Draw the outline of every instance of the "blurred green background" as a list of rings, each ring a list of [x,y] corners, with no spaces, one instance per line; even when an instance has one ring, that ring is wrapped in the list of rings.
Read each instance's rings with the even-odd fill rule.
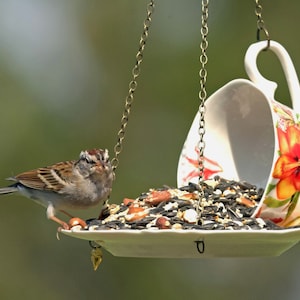
[[[131,75],[143,22],[146,15],[146,1],[120,0],[111,1],[83,0],[0,0],[0,133],[1,137],[0,156],[0,172],[1,184],[6,185],[5,178],[26,170],[77,157],[82,148],[107,147],[112,154]],[[229,299],[299,299],[300,289],[298,274],[300,245],[277,258],[231,259],[204,259],[194,260],[117,258],[105,251],[103,263],[95,273],[90,263],[90,249],[87,242],[62,236],[60,242],[56,240],[56,224],[47,220],[44,209],[28,199],[15,195],[1,197],[0,232],[2,239],[0,251],[0,299],[9,299]],[[159,187],[164,184],[175,186],[178,157],[186,135],[198,107],[198,84],[201,0],[161,0],[157,3],[132,112],[111,201],[117,203],[125,197],[135,197],[152,187]],[[256,39],[256,20],[253,0],[215,0],[210,3],[209,23],[208,78],[207,87],[209,95],[232,79],[246,77],[243,64],[244,52]],[[296,68],[300,69],[300,45],[298,37],[300,1],[263,1],[263,16],[272,38],[282,44],[290,53]],[[259,56],[262,74],[280,84],[275,98],[289,104],[288,89],[280,66],[273,54],[268,51]],[[84,218],[98,216],[98,209],[77,213]]]

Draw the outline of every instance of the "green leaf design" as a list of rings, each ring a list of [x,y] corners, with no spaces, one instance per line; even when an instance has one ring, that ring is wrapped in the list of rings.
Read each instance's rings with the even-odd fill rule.
[[[269,184],[266,190],[266,194],[269,194],[276,186],[276,184]]]
[[[269,196],[265,198],[264,203],[266,205],[271,208],[277,208],[285,205],[290,201],[292,200],[289,198],[285,200],[281,201],[282,200],[278,200],[270,196]]]
[[[300,221],[300,217],[297,217],[291,220],[287,223],[285,223],[284,227],[297,226],[299,226],[300,222],[299,219]]]
[[[297,192],[291,197],[291,201],[289,206],[288,211],[286,215],[286,219],[291,215],[295,208],[297,204],[299,197],[299,192]]]

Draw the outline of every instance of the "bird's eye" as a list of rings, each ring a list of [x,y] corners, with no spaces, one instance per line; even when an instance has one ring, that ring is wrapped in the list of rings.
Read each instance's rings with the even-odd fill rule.
[[[85,159],[86,163],[91,164],[95,164],[95,161],[93,160],[89,157],[85,157]]]

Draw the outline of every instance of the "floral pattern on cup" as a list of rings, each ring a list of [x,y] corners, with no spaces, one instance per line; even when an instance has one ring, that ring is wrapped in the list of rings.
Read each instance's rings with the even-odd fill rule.
[[[286,107],[274,102],[272,102],[273,109],[276,120],[276,132],[278,144],[278,156],[276,159],[272,172],[272,179],[266,188],[266,191],[263,204],[258,214],[261,217],[270,219],[282,227],[288,227],[300,225],[300,207],[298,203],[300,192],[300,122],[298,114],[293,115],[292,111]]]
[[[199,168],[199,151],[198,147],[195,147],[194,152],[196,158],[189,157],[188,155],[183,154],[183,158],[184,157],[186,162],[192,166],[192,168],[187,168],[191,171],[185,175],[182,180],[186,185],[190,182],[194,182],[194,180],[192,179],[198,178],[201,174]],[[222,167],[215,161],[204,156],[203,158],[204,168],[203,172],[202,179],[205,180],[210,178],[218,173],[222,172]]]

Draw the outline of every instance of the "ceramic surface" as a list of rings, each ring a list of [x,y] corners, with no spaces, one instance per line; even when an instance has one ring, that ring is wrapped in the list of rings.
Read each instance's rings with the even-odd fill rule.
[[[277,84],[264,78],[258,70],[256,62],[259,53],[266,48],[266,41],[253,44],[248,48],[245,58],[245,68],[250,79],[237,79],[230,82],[218,90],[206,101],[205,126],[206,132],[204,138],[205,142],[203,179],[207,179],[215,175],[219,175],[227,179],[245,180],[266,190],[255,215],[263,218],[272,220],[282,227],[286,227],[300,225],[300,205],[299,201],[300,189],[300,122],[299,118],[300,108],[300,90],[298,78],[292,62],[287,52],[279,43],[271,41],[269,51],[274,52],[280,61],[286,77],[293,105],[293,108],[287,107],[274,99]],[[190,182],[198,182],[199,173],[198,166],[198,152],[197,145],[199,138],[198,130],[199,124],[199,113],[197,113],[187,137],[179,161],[177,179],[179,187],[186,185]]]

